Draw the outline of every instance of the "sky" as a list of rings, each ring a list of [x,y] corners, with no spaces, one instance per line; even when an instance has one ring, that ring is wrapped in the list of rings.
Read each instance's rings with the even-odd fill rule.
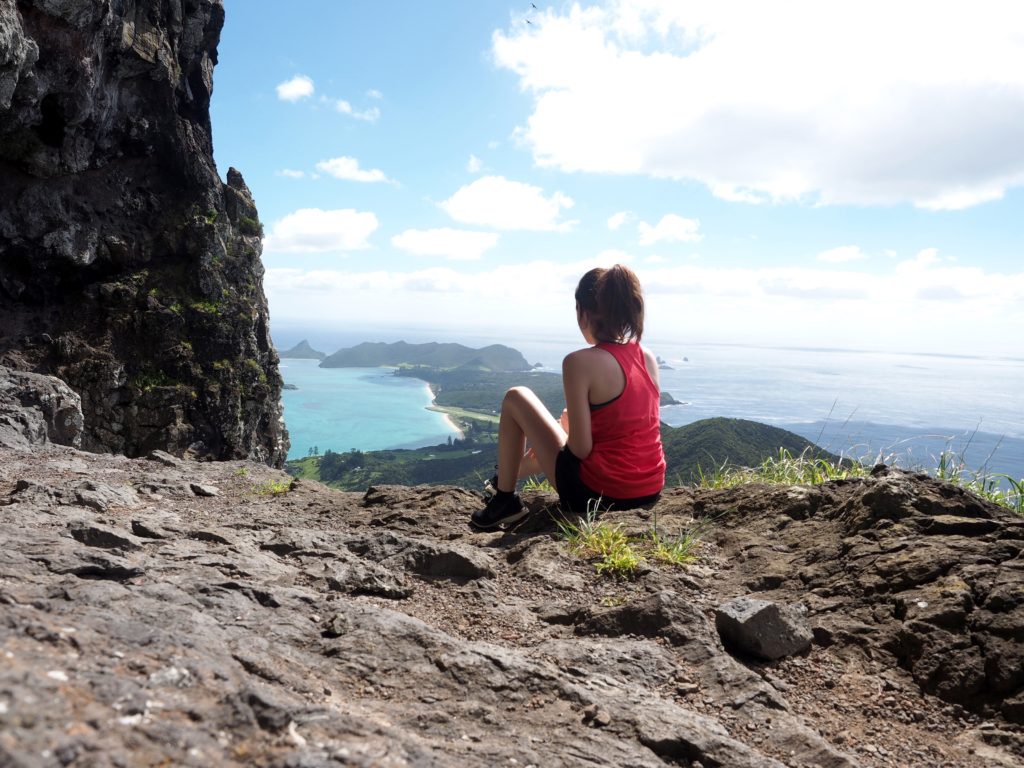
[[[263,258],[272,332],[280,345],[311,328],[337,328],[370,341],[489,335],[512,344],[518,334],[577,336],[572,290],[592,266],[629,265],[640,276],[647,302],[645,337],[657,341],[861,349],[1024,358],[1024,4],[1017,2],[737,0],[616,0],[573,3],[470,1],[294,0],[283,13],[277,0],[227,0],[211,109],[218,169],[239,168],[253,192],[265,229]]]

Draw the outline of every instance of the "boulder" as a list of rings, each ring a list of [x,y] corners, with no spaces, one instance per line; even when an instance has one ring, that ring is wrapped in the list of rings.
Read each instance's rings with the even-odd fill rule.
[[[68,385],[55,377],[14,370],[0,365],[0,445],[12,448],[23,448],[50,443],[79,447],[82,439],[83,421],[80,398]]]
[[[775,660],[808,650],[813,640],[813,634],[806,620],[806,612],[801,608],[748,597],[740,597],[720,605],[715,611],[715,625],[725,645],[742,653],[768,660]]]

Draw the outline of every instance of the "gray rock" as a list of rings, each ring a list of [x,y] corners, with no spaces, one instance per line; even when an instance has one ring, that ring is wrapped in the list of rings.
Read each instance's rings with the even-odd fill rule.
[[[81,445],[83,419],[80,397],[62,381],[54,377],[18,371],[0,365],[0,446],[24,449],[49,442],[77,447]]]
[[[715,611],[716,627],[724,643],[740,652],[769,660],[775,660],[801,652],[809,648],[813,641],[813,634],[806,620],[805,611],[800,608],[748,597],[740,597],[718,606]]]
[[[219,491],[216,487],[208,484],[193,483],[189,483],[191,491],[197,496],[204,497],[212,497],[218,495]]]
[[[94,509],[100,512],[104,512],[113,507],[134,508],[140,506],[141,502],[135,490],[130,487],[114,487],[89,480],[82,483],[75,488],[75,496],[77,503]]]

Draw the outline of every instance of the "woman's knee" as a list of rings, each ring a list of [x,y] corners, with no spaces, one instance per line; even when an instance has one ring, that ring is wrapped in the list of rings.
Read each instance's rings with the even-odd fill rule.
[[[503,407],[507,404],[511,404],[516,406],[531,402],[535,399],[534,394],[530,388],[523,386],[515,386],[506,391],[503,401]]]

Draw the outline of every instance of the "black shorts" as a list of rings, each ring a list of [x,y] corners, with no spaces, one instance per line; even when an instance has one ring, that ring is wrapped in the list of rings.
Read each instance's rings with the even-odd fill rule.
[[[629,499],[618,499],[602,495],[588,487],[580,477],[580,462],[566,444],[556,457],[555,482],[561,504],[573,512],[582,514],[591,511],[606,511],[610,509],[624,510],[639,507],[656,502],[660,496],[660,492],[651,495]]]

